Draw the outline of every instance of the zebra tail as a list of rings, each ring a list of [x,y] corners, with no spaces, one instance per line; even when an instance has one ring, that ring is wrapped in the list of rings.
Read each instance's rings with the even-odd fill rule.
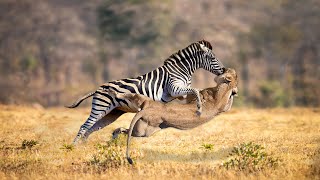
[[[91,92],[82,97],[72,104],[68,106],[68,105],[64,107],[71,108],[75,108],[79,106],[81,102],[90,97],[94,95],[95,94],[95,90],[94,92]]]

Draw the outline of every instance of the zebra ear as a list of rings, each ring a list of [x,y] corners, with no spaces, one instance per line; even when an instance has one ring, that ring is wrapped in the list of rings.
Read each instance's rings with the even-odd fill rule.
[[[202,51],[207,52],[208,50],[208,49],[205,45],[201,44],[199,44],[199,50]]]
[[[206,51],[207,48],[204,46],[206,45],[200,44],[200,48],[205,51]]]
[[[205,46],[209,49],[212,50],[213,49],[211,43],[203,39],[204,40],[199,41],[199,43],[204,45]]]

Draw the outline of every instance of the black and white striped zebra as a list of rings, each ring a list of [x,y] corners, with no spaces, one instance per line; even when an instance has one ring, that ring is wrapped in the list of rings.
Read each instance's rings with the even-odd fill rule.
[[[202,68],[214,74],[219,75],[223,73],[225,68],[221,62],[217,59],[212,51],[212,47],[210,43],[204,40],[192,44],[172,55],[164,61],[164,65],[150,72],[135,78],[128,78],[109,82],[100,86],[99,89],[84,96],[74,103],[68,108],[75,108],[85,99],[91,96],[93,96],[91,113],[88,119],[81,127],[74,141],[76,144],[81,138],[85,139],[94,131],[98,130],[112,123],[113,122],[126,111],[130,111],[131,108],[129,103],[124,99],[119,99],[108,93],[108,88],[118,92],[127,93],[125,92],[141,94],[149,97],[156,101],[168,102],[177,97],[189,94],[195,94],[197,98],[197,113],[201,115],[201,102],[198,89],[190,87],[192,74],[198,69]],[[127,109],[124,112],[123,109]]]

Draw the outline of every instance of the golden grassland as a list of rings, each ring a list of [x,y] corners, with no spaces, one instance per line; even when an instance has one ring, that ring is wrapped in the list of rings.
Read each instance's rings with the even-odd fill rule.
[[[320,108],[264,109],[234,109],[195,129],[184,131],[173,129],[163,130],[148,138],[133,138],[132,154],[138,154],[133,167],[126,163],[117,167],[103,168],[87,164],[97,152],[97,144],[106,142],[110,140],[112,130],[121,126],[127,127],[134,114],[125,114],[116,122],[104,129],[92,134],[86,144],[82,144],[70,150],[64,147],[71,143],[80,126],[86,119],[89,113],[90,108],[71,109],[57,108],[43,109],[20,106],[8,106],[0,105],[0,179],[131,179],[149,178],[154,179],[168,178],[177,179],[300,179],[320,179]],[[268,153],[279,160],[278,166],[271,168],[267,167],[258,171],[242,171],[226,169],[221,164],[227,161],[232,148],[238,144],[252,142],[262,145]],[[22,148],[23,140],[34,140],[39,143],[31,148]],[[204,149],[203,144],[211,144],[213,148]]]

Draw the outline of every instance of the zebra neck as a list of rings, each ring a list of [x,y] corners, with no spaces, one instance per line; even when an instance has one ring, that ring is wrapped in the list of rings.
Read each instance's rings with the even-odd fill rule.
[[[172,71],[179,72],[185,74],[186,74],[191,77],[196,70],[200,68],[202,68],[202,62],[201,58],[195,57],[191,57],[193,58],[183,59],[185,60],[176,61],[172,59],[173,60],[167,60],[164,65],[165,66],[169,67],[169,69],[174,70]]]
[[[195,65],[194,67],[190,68],[191,74],[191,75],[197,70],[203,67],[201,65],[201,62],[197,61],[194,61]]]
[[[193,57],[193,58],[184,62],[184,64],[189,65],[185,67],[187,68],[186,70],[189,74],[191,77],[195,71],[201,68],[202,68],[202,59],[198,57]]]
[[[193,48],[188,47],[188,48],[182,50],[177,52],[178,53],[173,54],[167,59],[164,62],[164,66],[166,66],[170,69],[175,72],[184,74],[190,76],[198,69],[204,67],[202,56],[202,54]]]

